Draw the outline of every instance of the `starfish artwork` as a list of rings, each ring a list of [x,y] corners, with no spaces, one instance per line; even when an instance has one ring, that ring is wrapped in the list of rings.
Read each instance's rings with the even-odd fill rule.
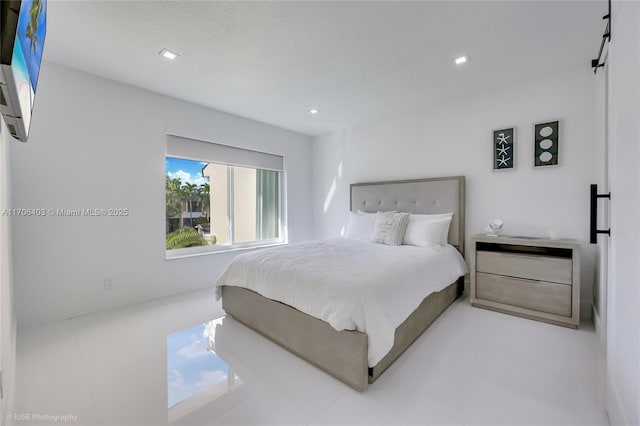
[[[494,151],[493,158],[493,169],[496,170],[514,169],[515,139],[515,128],[507,128],[493,131],[493,147]]]
[[[506,147],[498,148],[497,147],[498,155],[503,155],[503,156],[507,155],[507,151],[511,148],[510,147],[508,144]]]
[[[505,168],[508,164],[506,163],[511,159],[510,157],[506,157],[506,159],[504,155],[502,157],[497,159],[499,168],[501,166],[505,166]]]
[[[498,133],[498,138],[497,142],[501,145],[507,144],[510,143],[506,140],[512,136],[510,135],[505,135],[504,133],[500,133],[499,135]]]

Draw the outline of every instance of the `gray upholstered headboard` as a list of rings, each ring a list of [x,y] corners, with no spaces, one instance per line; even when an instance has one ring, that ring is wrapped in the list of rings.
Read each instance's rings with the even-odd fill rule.
[[[419,214],[433,214],[453,212],[454,213],[450,227],[448,241],[464,255],[465,227],[465,176],[460,176],[448,177],[398,181],[376,182],[351,184],[351,210],[368,212],[387,211],[393,210]]]

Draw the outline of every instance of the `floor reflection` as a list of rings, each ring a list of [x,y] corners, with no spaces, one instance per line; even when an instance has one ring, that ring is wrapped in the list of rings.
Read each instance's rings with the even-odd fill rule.
[[[169,423],[173,423],[196,411],[240,386],[244,383],[233,369],[216,352],[216,332],[221,330],[225,317],[221,317],[207,322],[167,335],[167,363],[168,419]]]

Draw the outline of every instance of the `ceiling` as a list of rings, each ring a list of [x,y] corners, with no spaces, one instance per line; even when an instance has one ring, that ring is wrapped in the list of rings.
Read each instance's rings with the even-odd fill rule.
[[[46,60],[212,108],[311,135],[316,135],[443,103],[456,98],[472,96],[529,80],[543,78],[572,69],[587,68],[597,51],[604,26],[605,1],[574,2],[566,1],[456,1],[444,2],[356,1],[234,2],[184,1],[49,1],[45,56]],[[181,55],[171,62],[157,54],[164,47]],[[471,62],[456,68],[453,57],[468,52]],[[318,108],[318,115],[309,115],[310,108]]]

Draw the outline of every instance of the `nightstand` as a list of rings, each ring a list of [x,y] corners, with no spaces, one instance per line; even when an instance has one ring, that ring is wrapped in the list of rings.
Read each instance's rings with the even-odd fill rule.
[[[474,235],[471,239],[470,261],[471,277],[471,305],[478,307],[572,328],[578,328],[580,316],[580,273],[579,244],[573,240],[554,240],[524,237]]]

